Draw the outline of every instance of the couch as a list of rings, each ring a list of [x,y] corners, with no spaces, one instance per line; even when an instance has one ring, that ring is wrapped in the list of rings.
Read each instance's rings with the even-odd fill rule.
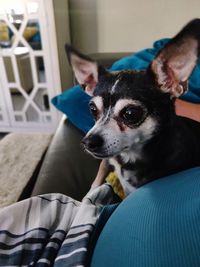
[[[73,125],[67,118],[63,117],[57,130],[53,138],[46,154],[43,161],[37,180],[32,193],[32,197],[34,195],[49,193],[61,193],[72,197],[80,201],[89,189],[93,179],[95,178],[98,169],[99,161],[94,159],[89,155],[85,153],[81,147],[80,143],[82,138],[85,135]]]

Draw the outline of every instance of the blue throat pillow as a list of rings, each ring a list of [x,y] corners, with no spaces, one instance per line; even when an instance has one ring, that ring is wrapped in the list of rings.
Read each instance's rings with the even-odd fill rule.
[[[65,91],[61,95],[55,96],[52,100],[53,105],[60,111],[67,115],[68,118],[74,125],[85,133],[86,133],[91,129],[94,124],[94,121],[90,113],[88,104],[91,98],[91,97],[82,90],[80,86],[74,86],[74,87]],[[158,52],[170,39],[162,39],[154,43],[153,49],[146,49],[132,55],[123,58],[115,62],[110,69],[111,71],[117,70],[132,69],[139,70],[143,70],[147,68],[150,63],[154,58]],[[190,78],[189,83],[189,91],[184,95],[180,98],[195,103],[200,103],[200,60],[199,60]]]

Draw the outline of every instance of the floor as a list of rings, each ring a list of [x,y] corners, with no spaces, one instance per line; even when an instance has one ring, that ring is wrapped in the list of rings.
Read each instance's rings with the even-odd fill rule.
[[[6,133],[0,133],[0,140],[4,138],[2,137],[4,137],[8,134]]]

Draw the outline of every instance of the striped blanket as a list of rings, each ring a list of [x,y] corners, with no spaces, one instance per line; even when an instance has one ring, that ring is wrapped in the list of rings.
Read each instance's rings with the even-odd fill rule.
[[[78,266],[86,266],[86,262],[89,242],[99,215],[105,205],[111,204],[115,202],[115,195],[112,189],[107,183],[90,191],[81,202],[75,200],[62,194],[49,194],[33,197],[4,208],[0,210],[0,266],[57,266],[61,267]]]

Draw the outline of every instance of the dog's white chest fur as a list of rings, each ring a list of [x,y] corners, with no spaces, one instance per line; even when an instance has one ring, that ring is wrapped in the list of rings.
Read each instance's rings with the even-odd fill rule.
[[[137,182],[137,177],[136,179],[135,172],[133,171],[127,170],[123,170],[122,172],[121,165],[113,158],[112,158],[108,160],[112,166],[114,166],[116,172],[122,186],[125,194],[126,196],[130,194],[132,192],[136,190],[136,188],[131,184],[135,182]]]

